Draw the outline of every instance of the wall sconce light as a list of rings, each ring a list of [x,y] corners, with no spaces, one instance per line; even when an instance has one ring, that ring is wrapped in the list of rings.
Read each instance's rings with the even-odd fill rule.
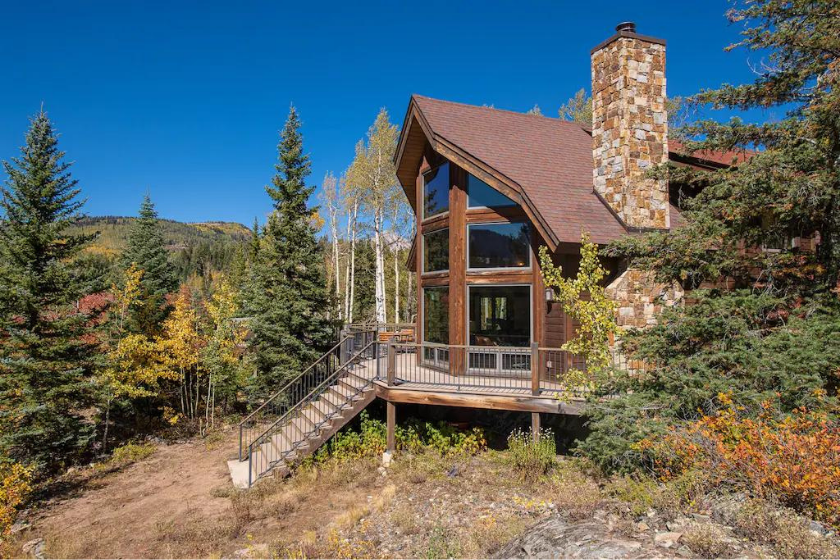
[[[551,288],[546,288],[545,291],[545,298],[546,302],[553,302],[554,300],[554,290]]]

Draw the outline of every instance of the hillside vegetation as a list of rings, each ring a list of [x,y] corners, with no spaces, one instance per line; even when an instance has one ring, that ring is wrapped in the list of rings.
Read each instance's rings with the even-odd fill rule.
[[[192,245],[204,242],[219,244],[244,242],[250,239],[252,234],[248,228],[241,224],[233,222],[216,222],[186,223],[163,219],[158,219],[168,250],[175,251],[184,249]],[[111,256],[119,255],[126,247],[130,228],[137,218],[117,216],[86,217],[71,229],[72,233],[93,234],[99,232],[98,236],[86,250],[90,252]]]

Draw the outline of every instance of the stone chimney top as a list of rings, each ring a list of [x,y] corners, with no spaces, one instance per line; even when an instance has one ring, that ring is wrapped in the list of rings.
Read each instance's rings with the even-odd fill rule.
[[[635,229],[664,229],[670,227],[669,205],[667,184],[664,180],[648,178],[647,171],[668,161],[668,131],[666,107],[665,44],[663,40],[636,34],[633,22],[623,22],[616,27],[616,34],[593,49],[591,57],[593,113],[592,133],[593,149],[593,185],[595,191],[627,227]]]

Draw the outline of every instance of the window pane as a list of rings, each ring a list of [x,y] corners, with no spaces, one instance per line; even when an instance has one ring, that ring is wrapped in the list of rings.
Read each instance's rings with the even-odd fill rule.
[[[473,224],[469,226],[469,268],[530,267],[529,229],[526,223],[505,223],[503,224]]]
[[[449,199],[449,164],[445,163],[429,171],[424,174],[424,210],[423,217],[427,218],[447,211]]]
[[[424,321],[423,341],[428,342],[445,344],[449,344],[449,322],[448,318],[449,304],[449,287],[428,287],[423,289]]]
[[[423,272],[443,271],[448,270],[449,266],[448,252],[449,248],[449,229],[443,229],[429,233],[423,235],[423,241],[424,254],[423,263]]]
[[[529,286],[470,286],[469,291],[469,322],[470,345],[481,346],[527,346],[531,339],[531,299]],[[522,359],[516,357],[509,360],[505,367],[509,369],[519,369],[514,364],[521,364]]]
[[[478,207],[486,207],[490,208],[497,207],[515,206],[516,203],[484,182],[468,173],[467,181],[468,203],[469,208]]]

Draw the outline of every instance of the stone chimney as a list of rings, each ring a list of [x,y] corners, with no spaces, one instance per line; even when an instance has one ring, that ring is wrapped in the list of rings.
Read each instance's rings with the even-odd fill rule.
[[[625,223],[631,228],[670,228],[667,182],[646,177],[646,172],[656,165],[667,162],[668,156],[665,65],[665,41],[637,34],[633,23],[625,22],[616,27],[616,33],[591,51],[593,115],[592,131],[594,164],[593,173],[595,190]]]

